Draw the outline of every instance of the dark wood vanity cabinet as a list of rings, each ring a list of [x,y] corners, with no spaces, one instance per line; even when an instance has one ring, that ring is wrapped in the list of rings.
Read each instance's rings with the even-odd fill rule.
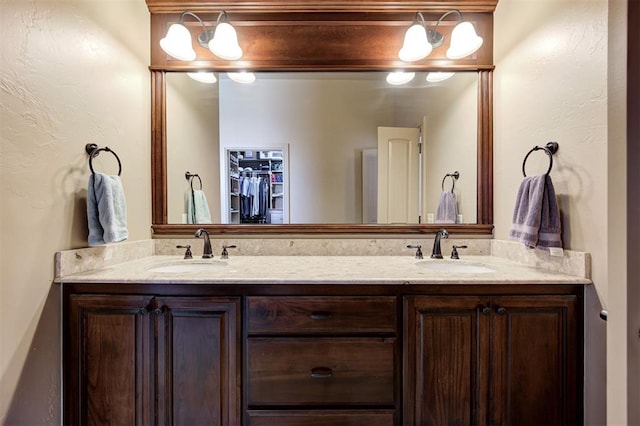
[[[144,285],[72,284],[64,289],[64,424],[150,424],[279,426],[498,425],[525,424],[566,425],[582,423],[582,285],[313,285],[149,285],[153,292]]]
[[[182,424],[232,425],[240,423],[239,342],[239,299],[215,297],[160,297],[129,295],[70,295],[65,316],[65,401],[64,423],[78,425],[106,424],[119,425]]]
[[[404,361],[405,365],[404,424],[434,425],[453,424],[530,425],[567,425],[580,423],[582,359],[579,312],[578,299],[575,295],[538,295],[534,296],[459,297],[455,296],[418,296],[405,298]]]

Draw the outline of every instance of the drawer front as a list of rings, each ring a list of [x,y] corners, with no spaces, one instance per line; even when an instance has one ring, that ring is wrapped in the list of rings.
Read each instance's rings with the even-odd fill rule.
[[[263,410],[247,410],[247,426],[364,426],[394,426],[394,410],[307,410],[301,411],[297,410],[287,411]]]
[[[333,405],[337,406],[358,405],[373,405],[390,406],[394,405],[394,382],[395,338],[249,338],[247,346],[248,372],[248,406],[283,405]]]
[[[312,334],[343,334],[368,332],[375,333],[396,333],[396,297],[319,297],[248,297],[248,332],[253,335],[264,334],[293,334],[297,333]]]

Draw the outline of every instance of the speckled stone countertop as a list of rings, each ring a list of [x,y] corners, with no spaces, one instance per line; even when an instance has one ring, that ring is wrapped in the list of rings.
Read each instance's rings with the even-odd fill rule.
[[[179,255],[152,255],[131,261],[123,262],[100,268],[58,277],[55,282],[70,283],[128,283],[203,284],[207,283],[272,284],[286,283],[309,284],[415,284],[591,284],[588,278],[530,266],[505,258],[488,255],[475,255],[461,256],[460,260],[445,259],[441,260],[430,259],[418,260],[411,255],[397,256],[232,256],[227,260],[222,260],[217,256],[213,259],[203,259],[195,255],[193,260],[185,260]],[[157,267],[166,271],[154,271]],[[470,270],[460,272],[460,268]]]

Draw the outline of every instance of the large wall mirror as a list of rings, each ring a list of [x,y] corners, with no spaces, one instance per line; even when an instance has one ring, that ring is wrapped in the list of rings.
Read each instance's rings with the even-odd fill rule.
[[[437,213],[442,193],[454,190],[459,214],[446,222],[447,229],[460,234],[488,234],[492,233],[492,115],[491,14],[472,14],[474,21],[489,34],[487,46],[471,59],[460,61],[443,60],[443,53],[438,51],[427,62],[409,66],[416,76],[410,83],[390,86],[385,77],[398,62],[387,40],[403,33],[407,22],[396,21],[398,14],[389,13],[389,20],[369,21],[372,15],[352,21],[341,21],[341,33],[332,30],[335,21],[326,21],[331,14],[312,14],[309,21],[272,20],[274,15],[247,15],[244,21],[238,11],[234,23],[247,34],[260,39],[260,46],[248,43],[242,63],[227,63],[208,58],[192,64],[169,60],[154,44],[178,14],[154,13],[149,0],[152,17],[152,155],[153,229],[155,234],[189,234],[202,225],[214,233],[247,234],[402,234],[431,233],[443,225]],[[255,164],[267,179],[276,179],[279,172],[268,174],[275,167],[285,167],[286,185],[286,202],[278,205],[287,211],[269,216],[277,218],[246,224],[232,220],[235,203],[232,177],[237,157],[266,160]],[[211,224],[187,224],[188,195],[194,186],[206,196]],[[341,58],[344,40],[361,35],[364,27],[370,45],[382,46],[370,61],[362,50]],[[227,72],[241,69],[253,70],[256,80],[251,84],[241,84],[229,78]],[[210,85],[190,78],[187,73],[198,70],[212,71],[218,80]],[[426,78],[430,71],[455,71],[447,81],[429,82]],[[282,39],[293,30],[301,36],[296,39],[287,38],[287,51],[281,51]],[[271,154],[286,157],[286,161],[268,161]],[[302,53],[314,56],[300,60]],[[239,166],[246,171],[248,163]]]
[[[186,171],[200,176],[195,187],[205,192],[212,224],[228,224],[238,222],[226,214],[237,190],[229,185],[237,173],[230,176],[230,168],[236,160],[228,155],[228,151],[248,152],[252,157],[241,156],[240,169],[255,169],[248,176],[265,166],[278,180],[281,172],[269,170],[280,165],[262,154],[283,146],[287,148],[288,208],[284,215],[288,224],[410,224],[443,222],[437,213],[442,191],[455,193],[458,214],[454,223],[477,224],[477,137],[478,77],[476,72],[459,72],[445,81],[427,82],[427,72],[418,72],[410,83],[394,86],[386,82],[386,72],[297,72],[292,73],[254,73],[256,81],[246,85],[232,80],[224,73],[218,73],[216,83],[208,84],[192,79],[185,73],[168,73],[166,79],[167,136],[167,203],[169,224],[185,223],[188,196],[194,180],[185,178]],[[415,149],[404,151],[415,166],[406,168],[406,157],[400,160],[377,154],[393,150],[393,142],[407,132],[414,135]],[[406,208],[406,201],[389,205],[389,197],[404,191],[413,209],[405,214],[377,215],[377,211]],[[381,192],[381,179],[391,180],[392,184],[385,186],[387,193]],[[383,130],[392,134],[382,140],[378,133]],[[379,176],[383,169],[392,176]],[[273,192],[277,196],[283,192],[279,188]],[[267,216],[263,223],[272,223]]]

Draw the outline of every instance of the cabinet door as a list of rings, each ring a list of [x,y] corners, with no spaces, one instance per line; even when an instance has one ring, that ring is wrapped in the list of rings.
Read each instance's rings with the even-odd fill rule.
[[[491,401],[491,423],[498,425],[563,425],[579,423],[581,381],[582,363],[581,351],[578,347],[577,298],[573,296],[553,296],[515,297],[493,298],[492,334]]]
[[[148,312],[152,298],[143,296],[87,295],[75,295],[70,297],[66,321],[66,360],[64,377],[65,383],[65,424],[99,425],[106,424],[123,424],[136,425],[152,423],[153,401],[152,364],[151,359],[153,338],[152,317]]]
[[[453,425],[486,424],[486,410],[488,374],[489,322],[491,312],[488,299],[477,297],[437,297],[421,296],[405,298],[404,361],[405,398],[404,403],[404,424],[417,425]]]
[[[158,401],[158,424],[199,425],[232,425],[240,423],[239,356],[236,346],[239,340],[239,300],[227,298],[159,297],[156,301],[156,308],[154,313],[157,317]]]

